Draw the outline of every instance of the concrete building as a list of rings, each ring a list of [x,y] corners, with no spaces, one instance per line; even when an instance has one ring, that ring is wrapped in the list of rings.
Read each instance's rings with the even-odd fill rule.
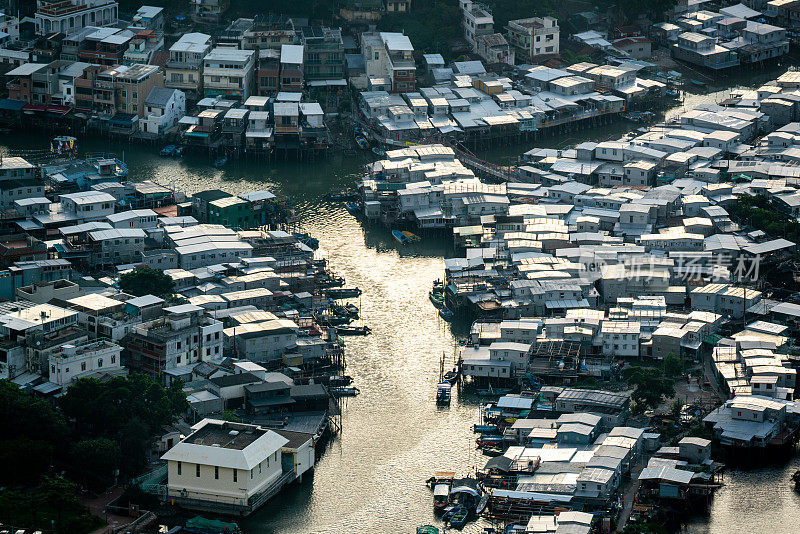
[[[122,347],[107,341],[95,341],[79,345],[66,344],[61,347],[60,353],[50,354],[49,359],[49,381],[60,386],[68,387],[75,380],[100,374],[118,375],[128,373],[122,366],[121,357]]]
[[[203,61],[203,96],[222,96],[229,99],[244,101],[252,94],[256,52],[251,50],[237,50],[225,47],[217,47],[207,54]]]
[[[499,33],[480,35],[476,38],[477,46],[477,52],[485,62],[490,64],[495,63],[502,63],[510,65],[514,65],[515,57],[514,49],[508,43],[503,35]]]
[[[473,52],[478,52],[478,43],[477,38],[482,35],[490,35],[494,33],[494,22],[492,14],[483,6],[470,0],[460,0],[459,5],[462,13],[463,21],[464,37],[471,47]]]
[[[533,18],[511,20],[506,27],[509,44],[514,48],[518,60],[527,61],[534,61],[559,54],[559,45],[560,31],[557,19],[551,17]]]
[[[155,136],[162,136],[176,129],[179,121],[184,115],[186,111],[186,98],[184,93],[177,89],[155,86],[151,90],[144,103],[145,107],[145,115],[139,122],[142,132]]]
[[[90,26],[108,26],[114,24],[118,18],[118,5],[116,1],[102,0],[65,0],[56,2],[44,1],[38,3],[39,7],[35,14],[36,34],[45,35],[58,32],[66,34]]]
[[[203,59],[211,49],[211,35],[200,33],[186,33],[174,44],[169,48],[169,59],[165,67],[165,74],[164,87],[182,90],[190,99],[197,100],[202,93],[203,73]]]

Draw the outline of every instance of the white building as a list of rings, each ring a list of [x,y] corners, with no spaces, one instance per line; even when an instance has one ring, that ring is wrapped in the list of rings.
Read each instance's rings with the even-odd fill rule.
[[[207,54],[203,61],[203,79],[204,97],[219,96],[245,101],[251,94],[253,81],[256,52],[252,50],[239,50],[227,47],[217,47]]]
[[[121,346],[102,340],[78,346],[70,344],[63,345],[60,353],[51,354],[49,358],[49,381],[62,386],[69,386],[74,380],[101,373],[118,374],[124,371],[121,362]]]
[[[174,129],[186,111],[186,101],[185,94],[180,90],[154,86],[145,101],[145,116],[139,121],[140,127],[143,132],[159,136],[167,133]]]
[[[489,35],[494,33],[494,22],[492,14],[487,11],[484,7],[469,0],[460,0],[460,8],[462,12],[464,33],[465,38],[472,48],[472,52],[477,52],[477,37],[484,35]]]
[[[95,191],[87,191],[75,193],[65,194],[60,196],[60,203],[63,212],[68,213],[75,214],[79,220],[88,221],[103,219],[114,213],[114,206],[116,199],[111,195],[107,193]]]
[[[195,98],[202,93],[202,87],[203,59],[211,49],[211,39],[210,35],[195,32],[185,34],[169,48],[169,59],[165,67],[165,76],[164,83],[165,87],[177,89],[189,94]]]
[[[602,350],[603,355],[609,357],[639,357],[639,339],[641,326],[639,322],[612,321],[603,321],[601,328]]]
[[[116,1],[110,0],[67,0],[52,2],[39,2],[39,7],[35,15],[36,34],[45,35],[56,32],[65,33],[72,33],[88,26],[96,26],[100,27],[114,24],[118,17],[118,5]]]
[[[167,491],[170,498],[204,501],[223,508],[230,506],[232,510],[249,508],[252,499],[279,481],[283,477],[282,458],[282,447],[290,441],[275,432],[253,425],[239,424],[209,419],[205,419],[193,427],[194,432],[185,438],[161,457],[168,462],[168,474]]]

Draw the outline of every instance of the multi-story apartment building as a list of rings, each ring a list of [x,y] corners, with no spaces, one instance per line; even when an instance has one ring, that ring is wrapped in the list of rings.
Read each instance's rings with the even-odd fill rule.
[[[35,14],[35,24],[37,34],[44,35],[54,32],[69,33],[88,26],[106,26],[116,23],[118,16],[118,5],[116,1],[110,0],[69,0],[52,2],[44,0],[39,2],[39,7]]]
[[[401,33],[382,32],[380,35],[386,50],[386,75],[391,81],[391,92],[403,93],[407,92],[415,91],[416,67],[413,57],[413,47],[409,39]]]
[[[506,26],[509,44],[514,47],[517,58],[526,61],[532,61],[559,54],[559,43],[560,31],[557,19],[550,17],[536,17],[509,21],[507,28]]]
[[[113,114],[118,112],[143,117],[146,111],[145,100],[154,86],[163,86],[163,75],[157,65],[140,65],[120,66],[100,72],[96,77],[94,84],[94,108],[106,113]]]
[[[126,352],[126,365],[132,369],[150,374],[155,377],[160,377],[164,372],[180,368],[203,361],[218,361],[222,359],[223,327],[221,322],[204,316],[205,309],[189,304],[164,308],[164,317],[136,325],[123,341]]]
[[[462,12],[464,33],[465,38],[472,48],[473,52],[477,52],[477,37],[483,35],[489,35],[494,33],[494,22],[492,14],[485,7],[470,0],[460,0],[459,4]]]
[[[281,51],[273,49],[262,49],[258,51],[258,64],[256,74],[256,86],[255,93],[259,96],[275,96],[278,90],[280,75],[280,61]]]
[[[5,9],[0,9],[0,32],[7,34],[0,41],[0,43],[4,45],[8,43],[12,43],[18,41],[20,36],[19,27],[19,20],[17,17],[7,14]]]
[[[203,59],[211,49],[211,35],[200,33],[186,33],[177,42],[170,47],[169,54],[169,59],[165,67],[165,87],[182,90],[189,99],[198,99],[202,93],[203,71]]]
[[[280,69],[279,90],[283,91],[298,92],[303,90],[304,56],[304,47],[301,45],[283,45],[281,48],[280,61]]]
[[[241,47],[248,50],[279,49],[285,44],[296,44],[298,41],[298,36],[291,19],[285,16],[259,15],[253,19],[253,23],[251,27],[243,32],[241,43]]]
[[[128,49],[130,43],[134,36],[133,32],[126,30],[120,30],[116,28],[100,28],[95,31],[86,35],[80,49],[77,53],[78,59],[85,62],[110,67],[121,64],[125,53]]]
[[[330,28],[315,26],[308,26],[301,29],[301,41],[304,47],[304,75],[306,80],[327,80],[344,78],[344,48],[340,28]]]
[[[207,54],[203,61],[203,90],[205,96],[221,96],[243,101],[252,94],[253,76],[254,78],[256,52],[252,50],[239,50],[223,47],[217,47]]]

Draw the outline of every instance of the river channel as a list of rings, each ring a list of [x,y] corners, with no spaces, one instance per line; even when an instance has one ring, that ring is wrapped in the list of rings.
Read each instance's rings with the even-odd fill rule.
[[[131,180],[152,179],[190,193],[213,187],[236,193],[266,188],[289,198],[305,229],[320,240],[319,254],[327,258],[334,271],[346,278],[348,286],[359,286],[364,292],[359,302],[364,322],[372,328],[372,336],[346,339],[347,370],[363,393],[343,403],[343,430],[322,456],[314,475],[276,498],[242,524],[247,533],[411,533],[419,524],[438,524],[433,514],[431,494],[423,482],[437,470],[452,470],[465,477],[487,460],[475,452],[472,425],[478,421],[479,399],[457,396],[449,408],[437,408],[434,399],[441,356],[452,362],[456,342],[451,326],[441,320],[426,296],[434,280],[443,276],[443,259],[453,254],[448,239],[431,238],[400,248],[385,228],[366,225],[349,214],[341,204],[323,200],[328,190],[356,185],[368,155],[337,156],[315,163],[280,163],[258,164],[231,161],[223,170],[216,170],[203,158],[159,159],[156,150],[128,144],[114,144],[102,139],[80,139],[81,151],[114,152],[128,163]],[[685,532],[704,533],[799,532],[800,498],[790,490],[789,476],[800,467],[798,458],[778,466],[728,470],[725,488],[718,493],[707,516],[690,519]],[[615,138],[635,127],[630,123],[618,122],[607,127],[579,132],[570,138],[551,138],[540,141],[538,146],[565,147],[582,141]],[[45,136],[16,135],[0,139],[0,150],[15,152],[47,148]],[[728,88],[712,88],[708,94],[688,95],[684,102],[667,111],[668,117],[702,102],[718,102],[728,96]],[[502,164],[512,162],[532,145],[487,150],[479,155]],[[781,71],[747,75],[749,88],[775,78]],[[464,532],[481,532],[485,523],[471,523]],[[746,81],[734,79],[733,86]]]

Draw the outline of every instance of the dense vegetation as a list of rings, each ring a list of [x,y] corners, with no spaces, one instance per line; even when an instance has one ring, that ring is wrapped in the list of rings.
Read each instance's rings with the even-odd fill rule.
[[[641,413],[649,409],[654,409],[660,405],[662,401],[675,396],[674,380],[683,370],[683,361],[678,357],[670,354],[666,356],[659,367],[633,365],[625,367],[622,371],[622,375],[625,381],[635,388],[631,397],[634,404],[633,409],[636,413]]]
[[[151,294],[161,297],[168,296],[174,293],[175,283],[173,279],[160,270],[156,270],[148,267],[144,267],[127,272],[122,275],[119,281],[120,289],[125,292],[137,296],[141,296]]]
[[[188,407],[179,382],[166,389],[145,375],[133,375],[102,382],[92,378],[78,379],[60,400],[58,408],[46,401],[37,399],[6,381],[0,381],[0,423],[5,430],[0,437],[0,489],[0,522],[22,527],[50,530],[54,527],[56,533],[85,533],[101,525],[102,521],[89,514],[78,502],[76,495],[79,486],[94,492],[101,492],[113,484],[117,472],[126,477],[137,475],[146,467],[148,451],[153,437],[159,434],[162,426],[171,423],[177,415],[185,412]]]
[[[800,223],[794,218],[789,216],[779,209],[769,197],[763,194],[739,196],[736,202],[732,204],[728,209],[731,218],[740,224],[752,227],[763,231],[773,238],[782,237],[794,242],[800,242]]]

